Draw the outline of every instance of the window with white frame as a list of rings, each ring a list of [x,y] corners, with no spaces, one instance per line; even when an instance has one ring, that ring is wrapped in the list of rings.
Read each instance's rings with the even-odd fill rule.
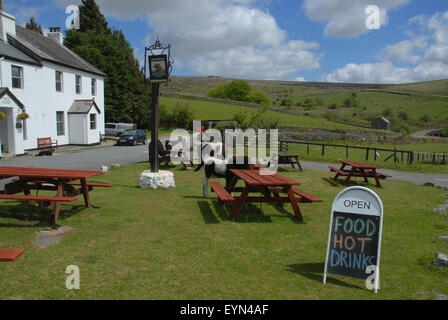
[[[21,67],[12,65],[11,67],[12,79],[12,87],[18,89],[23,89],[24,84],[23,81],[23,68]]]
[[[55,71],[55,75],[56,91],[58,92],[62,92],[63,90],[63,73],[59,71]]]
[[[91,81],[91,92],[92,96],[96,96],[97,89],[96,86],[96,79],[92,78]]]
[[[81,76],[77,75],[75,77],[75,86],[76,94],[81,94],[82,92],[82,80]]]
[[[96,114],[90,114],[90,129],[92,130],[96,130]]]
[[[65,135],[64,115],[64,112],[60,111],[57,111],[56,114],[57,133],[57,135]]]

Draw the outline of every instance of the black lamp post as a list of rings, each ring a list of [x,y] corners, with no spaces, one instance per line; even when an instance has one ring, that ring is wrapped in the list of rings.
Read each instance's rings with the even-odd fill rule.
[[[149,79],[152,85],[151,117],[151,138],[150,151],[151,172],[157,173],[159,171],[158,144],[159,136],[158,138],[159,122],[159,95],[160,83],[167,83],[169,79],[169,76],[172,70],[174,62],[170,54],[171,45],[164,47],[158,38],[155,43],[149,47],[145,48],[144,72],[145,76],[145,80],[148,79],[148,70],[149,72]]]

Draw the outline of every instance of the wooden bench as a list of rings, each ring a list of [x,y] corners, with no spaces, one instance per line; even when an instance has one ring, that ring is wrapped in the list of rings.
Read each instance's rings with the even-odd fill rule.
[[[293,187],[292,189],[294,193],[300,196],[302,200],[301,202],[309,203],[318,202],[323,202],[323,200],[307,193],[303,191]]]
[[[0,199],[3,200],[10,200],[27,201],[48,202],[72,202],[77,200],[79,198],[75,197],[66,197],[48,196],[44,196],[22,195],[14,195],[0,194]]]
[[[114,184],[110,184],[97,182],[86,182],[87,187],[89,187],[89,191],[92,191],[90,190],[94,188],[92,187],[112,187],[116,186]],[[67,185],[76,186],[81,186],[81,182],[75,181],[71,181],[73,182],[68,182]]]
[[[45,153],[49,155],[52,155],[58,146],[58,144],[57,140],[52,140],[51,137],[47,137],[43,138],[37,138],[37,143],[39,154],[40,155],[44,154]]]
[[[228,192],[219,182],[210,182],[211,187],[213,190],[217,195],[221,202],[230,202],[235,201],[235,198],[230,194]]]
[[[351,173],[350,172],[342,170],[338,168],[331,166],[328,167],[330,168],[331,172],[335,172],[339,174],[340,175],[347,176]]]

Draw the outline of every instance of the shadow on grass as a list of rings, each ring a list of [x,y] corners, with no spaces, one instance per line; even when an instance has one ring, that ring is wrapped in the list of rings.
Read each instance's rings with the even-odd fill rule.
[[[367,182],[354,180],[350,180],[348,184],[345,184],[345,179],[339,179],[335,180],[332,178],[322,178],[322,180],[326,182],[332,186],[333,187],[346,187],[344,188],[355,186],[363,186],[369,188],[383,189],[381,188],[383,187],[378,187],[373,179],[373,184],[370,180]],[[364,179],[362,178],[356,178],[359,179]],[[368,178],[371,179],[373,178]]]
[[[216,224],[221,222],[219,221],[231,221],[230,216],[233,209],[233,204],[222,204],[218,201],[211,201],[211,206],[209,201],[201,200],[197,202],[205,223],[210,224]],[[238,223],[271,223],[272,221],[270,217],[263,214],[263,212],[253,204],[246,204],[240,211],[234,221]],[[214,212],[219,216],[217,217]]]
[[[296,273],[303,277],[323,283],[323,275],[325,264],[321,262],[317,263],[312,263],[296,264],[288,265],[286,270],[290,272]],[[362,287],[352,285],[334,278],[329,275],[328,274],[326,282],[336,285],[350,288],[362,290]]]
[[[40,208],[36,205],[29,203],[19,203],[18,205],[12,206],[0,206],[0,218],[16,220],[18,222],[0,223],[0,227],[17,228],[47,227],[52,225],[52,206],[45,208]],[[58,218],[58,222],[74,215],[78,213],[86,207],[80,205],[71,207],[62,205]]]
[[[220,223],[218,219],[215,216],[212,210],[208,201],[203,200],[201,201],[197,201],[198,206],[203,217],[205,223],[208,224],[216,224]]]

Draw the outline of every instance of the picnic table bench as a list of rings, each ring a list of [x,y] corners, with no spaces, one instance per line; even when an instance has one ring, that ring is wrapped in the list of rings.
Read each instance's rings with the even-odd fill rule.
[[[62,202],[72,202],[78,199],[76,196],[82,194],[84,198],[85,206],[90,207],[91,205],[89,193],[93,187],[111,187],[115,185],[97,182],[87,182],[86,179],[103,174],[103,171],[78,170],[52,169],[44,168],[19,167],[0,167],[0,179],[12,178],[11,182],[5,185],[5,189],[0,194],[0,200],[37,201],[41,207],[49,204],[53,204],[52,224],[56,224]],[[52,196],[44,195],[37,195],[40,190],[56,191],[56,195]],[[31,195],[31,190],[37,190],[35,195]],[[24,195],[17,195],[23,191]],[[79,185],[81,188],[74,188]]]
[[[229,191],[218,182],[210,182],[211,187],[217,195],[220,202],[227,202],[234,203],[235,205],[231,214],[231,219],[235,219],[243,205],[246,203],[290,203],[296,217],[300,221],[304,221],[298,203],[305,203],[322,202],[323,200],[307,193],[294,187],[296,185],[300,185],[300,182],[295,181],[277,174],[269,175],[261,175],[259,170],[250,170],[230,169],[234,176],[230,184]],[[236,188],[235,186],[240,179],[245,182],[245,188]],[[241,196],[232,196],[232,192],[241,192]],[[252,193],[257,193],[262,194],[257,196],[248,196]],[[281,194],[286,194],[287,196],[280,197]]]
[[[54,153],[58,146],[58,144],[57,140],[52,140],[52,138],[50,137],[47,137],[43,138],[37,138],[37,142],[38,150],[40,155],[44,153],[51,155]]]
[[[333,166],[329,166],[331,172],[336,172],[336,176],[332,179],[337,180],[341,176],[347,177],[344,182],[347,185],[352,177],[363,177],[365,182],[368,182],[368,178],[374,178],[378,187],[382,187],[381,186],[379,179],[385,179],[392,176],[375,171],[380,167],[361,162],[348,161],[344,160],[339,160],[342,164],[341,168],[337,168]],[[347,166],[352,168],[347,169]]]

